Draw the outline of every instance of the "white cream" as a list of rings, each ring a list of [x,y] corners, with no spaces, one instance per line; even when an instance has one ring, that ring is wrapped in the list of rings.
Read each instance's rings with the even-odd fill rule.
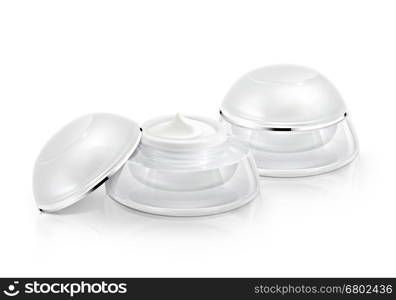
[[[180,114],[176,114],[175,116],[166,116],[158,117],[148,121],[142,125],[143,133],[141,141],[142,145],[153,147],[153,149],[159,149],[172,152],[179,151],[201,151],[203,149],[221,144],[227,139],[227,135],[225,129],[220,122],[202,117],[192,116],[184,116]]]
[[[155,137],[168,139],[187,140],[195,139],[200,137],[205,136],[214,132],[213,128],[202,122],[183,116],[178,112],[172,119],[157,123],[147,128],[147,133]]]

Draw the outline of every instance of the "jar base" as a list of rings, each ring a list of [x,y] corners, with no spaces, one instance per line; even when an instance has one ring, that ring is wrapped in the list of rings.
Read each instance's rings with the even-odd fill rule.
[[[241,199],[237,199],[234,201],[221,204],[217,205],[213,205],[213,200],[206,198],[204,201],[212,204],[209,206],[204,206],[188,208],[182,208],[178,207],[178,202],[174,200],[173,207],[169,205],[169,200],[167,203],[167,207],[161,206],[161,202],[148,204],[136,201],[132,199],[128,199],[122,198],[109,194],[110,198],[120,204],[132,209],[146,213],[165,216],[186,217],[202,216],[206,216],[224,213],[241,207],[248,204],[253,200],[259,197],[259,191],[253,194]]]
[[[201,216],[221,213],[241,207],[259,196],[260,192],[258,175],[255,162],[251,154],[243,155],[238,162],[228,165],[217,166],[213,169],[206,169],[202,174],[202,170],[169,170],[149,168],[132,159],[116,174],[106,182],[106,193],[114,200],[130,208],[148,213],[169,216]],[[209,181],[215,183],[208,186]]]
[[[300,177],[316,175],[333,171],[342,167],[350,163],[357,157],[359,147],[357,138],[353,128],[348,119],[344,120],[332,126],[314,130],[304,131],[293,131],[289,132],[277,131],[255,130],[239,127],[230,123],[225,123],[228,127],[230,133],[234,135],[247,144],[251,149],[257,165],[259,175],[267,177]]]

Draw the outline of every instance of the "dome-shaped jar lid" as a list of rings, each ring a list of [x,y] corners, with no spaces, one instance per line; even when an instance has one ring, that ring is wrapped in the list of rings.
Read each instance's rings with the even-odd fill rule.
[[[33,189],[38,208],[43,211],[56,211],[71,205],[83,198],[102,184],[113,174],[122,167],[138,146],[141,136],[141,131],[137,123],[123,117],[110,114],[98,113],[83,116],[71,122],[55,134],[47,143],[41,151],[36,161],[33,174]]]
[[[338,122],[344,118],[347,110],[341,95],[329,80],[315,70],[306,67],[294,65],[272,65],[251,71],[240,78],[231,88],[225,97],[221,107],[222,116],[235,124],[250,128],[289,129],[308,129],[324,127]]]

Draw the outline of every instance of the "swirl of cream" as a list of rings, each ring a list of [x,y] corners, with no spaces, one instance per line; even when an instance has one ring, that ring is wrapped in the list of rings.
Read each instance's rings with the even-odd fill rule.
[[[147,131],[150,135],[157,137],[169,139],[180,139],[180,140],[197,138],[203,135],[205,130],[200,122],[191,119],[183,116],[179,113],[171,119],[167,121],[160,123],[148,128]]]

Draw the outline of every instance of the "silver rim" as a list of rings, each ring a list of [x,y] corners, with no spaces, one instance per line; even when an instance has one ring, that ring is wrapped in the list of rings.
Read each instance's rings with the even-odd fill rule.
[[[253,122],[241,119],[237,121],[232,117],[228,116],[222,111],[220,109],[220,114],[223,119],[236,126],[253,130],[257,130],[278,131],[288,131],[286,132],[295,131],[307,131],[320,129],[332,126],[343,121],[346,117],[347,119],[348,113],[346,112],[340,117],[332,121],[323,124],[307,125],[302,126],[282,127],[284,126],[275,127],[263,125],[253,124]]]

